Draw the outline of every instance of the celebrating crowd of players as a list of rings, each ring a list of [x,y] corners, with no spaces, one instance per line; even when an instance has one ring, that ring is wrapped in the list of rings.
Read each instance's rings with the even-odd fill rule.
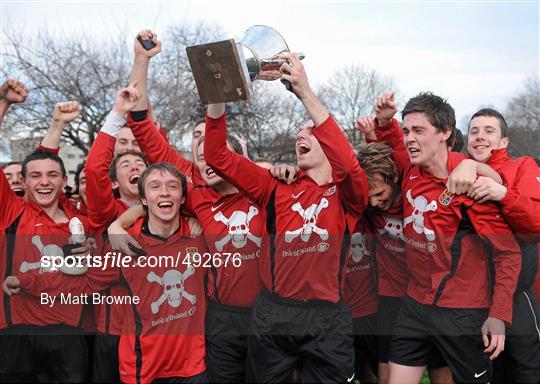
[[[225,104],[208,104],[206,119],[195,127],[192,144],[193,162],[186,159],[171,146],[161,125],[156,124],[148,98],[147,77],[150,59],[161,51],[161,43],[150,30],[137,35],[157,45],[147,51],[136,39],[130,86],[118,91],[113,108],[76,175],[77,202],[65,196],[66,171],[57,151],[62,130],[81,113],[77,101],[57,103],[50,128],[38,149],[19,163],[4,164],[0,180],[0,274],[3,285],[0,302],[0,382],[312,382],[344,382],[419,383],[427,367],[432,382],[540,382],[540,313],[534,290],[540,232],[540,170],[533,158],[509,158],[506,120],[494,109],[481,109],[469,120],[467,156],[458,152],[461,146],[453,109],[444,99],[426,92],[410,99],[403,109],[401,126],[395,118],[397,109],[392,92],[377,97],[374,116],[358,117],[357,127],[365,136],[367,144],[354,150],[336,122],[311,89],[301,61],[295,54],[284,54],[280,70],[311,119],[298,133],[295,148],[297,164],[268,168],[250,160],[238,139],[227,133]],[[113,250],[136,258],[151,255],[187,255],[179,265],[111,265],[74,276],[44,267],[42,256],[66,255],[74,217],[81,221],[88,239],[68,254],[101,256]],[[0,113],[2,119],[11,104],[25,101],[29,90],[19,81],[9,80],[0,89]],[[43,301],[43,297],[96,294],[106,297],[130,297],[138,300],[91,305],[81,302]],[[194,255],[239,255],[236,263],[196,263]]]

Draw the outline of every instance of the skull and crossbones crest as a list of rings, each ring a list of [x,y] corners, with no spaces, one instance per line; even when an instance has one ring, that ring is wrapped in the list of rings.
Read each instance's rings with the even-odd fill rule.
[[[55,257],[63,257],[64,255],[61,247],[55,244],[43,245],[43,244],[39,235],[34,235],[31,240],[32,244],[36,246],[40,253],[40,261],[34,262],[29,262],[23,261],[20,266],[20,272],[25,273],[31,270],[38,269],[39,267],[39,273],[50,272],[54,272],[51,270],[52,264],[51,262],[47,267],[42,267],[41,262],[42,258],[47,258],[51,261]]]
[[[397,240],[406,241],[406,239],[403,233],[403,220],[395,217],[389,216],[385,216],[385,226],[382,228],[377,228],[380,235],[388,234],[393,240]]]
[[[285,241],[289,243],[299,236],[302,241],[307,242],[311,236],[312,232],[318,234],[321,240],[328,240],[328,230],[317,227],[317,220],[320,213],[324,208],[328,207],[329,203],[327,199],[323,197],[319,204],[312,204],[305,210],[299,202],[297,202],[291,206],[292,211],[299,213],[302,217],[303,221],[302,227],[296,230],[290,231],[286,231],[285,237]]]
[[[414,207],[412,214],[404,219],[404,227],[412,222],[414,230],[419,234],[424,233],[426,237],[429,241],[433,241],[435,239],[435,235],[434,231],[424,226],[424,213],[432,211],[436,211],[437,207],[437,202],[434,200],[429,203],[427,199],[424,196],[420,195],[413,199],[412,200],[411,190],[409,189],[406,194],[407,199],[410,204]]]
[[[369,255],[369,251],[366,244],[366,235],[363,233],[357,232],[352,234],[349,255],[353,260],[356,263],[360,262],[364,256]]]
[[[248,239],[255,243],[259,248],[261,245],[261,238],[253,235],[250,231],[250,223],[254,216],[258,214],[259,210],[254,206],[250,206],[247,214],[242,211],[234,211],[228,219],[220,210],[214,217],[215,221],[221,222],[227,226],[228,234],[221,239],[215,242],[216,249],[221,252],[226,244],[231,242],[234,247],[238,249],[243,248],[247,243]]]
[[[169,270],[164,273],[162,277],[160,277],[152,271],[147,274],[147,281],[158,283],[163,286],[163,292],[157,301],[151,303],[151,307],[152,313],[156,314],[163,303],[167,300],[171,307],[177,308],[181,305],[183,298],[187,299],[193,306],[196,302],[196,295],[189,294],[184,288],[184,284],[186,280],[195,273],[195,269],[191,266],[189,266],[184,273],[174,269]]]

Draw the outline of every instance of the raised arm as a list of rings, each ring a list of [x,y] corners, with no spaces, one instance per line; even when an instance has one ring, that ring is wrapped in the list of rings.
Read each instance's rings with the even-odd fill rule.
[[[161,42],[157,39],[157,35],[149,30],[144,30],[137,35],[144,39],[151,39],[157,46],[147,51],[136,38],[134,44],[134,60],[131,73],[131,82],[136,84],[136,88],[142,97],[137,104],[130,112],[128,118],[128,124],[140,147],[150,163],[163,162],[167,162],[175,165],[190,180],[193,167],[192,163],[185,159],[172,147],[167,139],[156,126],[154,122],[148,97],[147,80],[149,63],[151,59],[161,51]]]
[[[193,168],[193,163],[186,159],[177,152],[168,141],[156,128],[154,123],[144,111],[135,111],[128,114],[128,124],[142,151],[150,163],[167,162],[175,165],[190,181]]]
[[[12,104],[19,103],[24,103],[27,97],[29,92],[26,86],[22,82],[15,80],[11,79],[4,82],[0,87],[0,127],[2,123],[7,112]]]
[[[397,112],[397,106],[394,99],[394,92],[387,92],[378,96],[374,104],[375,118],[373,119],[373,123],[370,134],[366,134],[362,126],[357,127],[365,134],[367,143],[374,142],[384,142],[396,151],[405,151],[403,140],[403,133],[397,121],[394,117]]]
[[[226,138],[227,134],[225,110],[224,104],[210,104],[207,111],[204,150],[205,161],[214,171],[225,180],[232,184],[249,198],[260,205],[262,207],[266,206],[271,193],[277,183],[267,170],[260,167],[245,157],[230,150],[227,146]]]
[[[289,81],[295,94],[303,104],[315,125],[312,132],[319,142],[332,167],[332,177],[339,189],[344,204],[351,213],[360,215],[367,206],[368,202],[368,188],[367,177],[357,161],[355,153],[343,132],[310,87],[302,62],[295,54],[287,54],[282,56],[288,60],[280,69],[283,79]]]
[[[410,161],[404,145],[404,138],[403,133],[397,121],[394,117],[397,112],[397,106],[394,100],[394,92],[387,92],[377,97],[374,106],[375,116],[368,115],[359,117],[355,125],[364,135],[367,143],[376,142],[383,142],[390,146],[393,150],[392,157],[400,174],[403,174],[410,165]]]
[[[134,41],[134,60],[131,73],[130,83],[137,83],[136,87],[141,96],[140,100],[133,110],[136,111],[145,111],[149,109],[148,101],[147,82],[149,62],[151,58],[161,51],[161,43],[157,38],[158,35],[149,30],[140,31]],[[147,51],[138,40],[137,37],[141,37],[144,41],[150,39],[155,45],[155,47]]]
[[[50,126],[45,136],[40,144],[40,149],[58,153],[62,133],[68,124],[80,115],[81,111],[81,107],[77,101],[58,102],[55,106]]]
[[[112,184],[109,174],[109,168],[114,156],[114,149],[116,141],[116,137],[121,127],[125,122],[124,116],[127,110],[134,107],[139,100],[140,96],[134,87],[131,86],[118,91],[113,109],[109,114],[104,125],[98,134],[89,152],[85,168],[85,172],[87,184],[87,199],[88,217],[90,224],[93,229],[101,230],[113,221],[119,213],[112,188]]]

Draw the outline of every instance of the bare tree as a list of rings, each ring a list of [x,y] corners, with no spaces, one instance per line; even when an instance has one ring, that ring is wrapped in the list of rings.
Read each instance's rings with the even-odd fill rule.
[[[218,26],[201,23],[196,25],[182,25],[169,27],[164,35],[160,37],[163,44],[163,51],[151,62],[149,77],[149,96],[156,114],[165,124],[169,138],[175,147],[182,148],[181,140],[184,134],[192,130],[195,123],[204,117],[205,107],[199,100],[197,90],[186,53],[186,47],[223,39],[223,30]]]
[[[48,128],[54,106],[58,101],[76,100],[82,105],[82,114],[63,132],[63,138],[86,153],[103,123],[105,118],[113,103],[115,91],[124,85],[129,73],[129,55],[123,42],[119,39],[113,40],[108,46],[99,46],[88,39],[81,38],[60,40],[47,33],[43,33],[33,45],[12,34],[8,34],[8,48],[4,58],[7,63],[2,70],[4,77],[17,77],[30,87],[31,92],[27,102],[8,115],[7,122],[17,130],[31,129],[35,132],[44,131]]]
[[[506,109],[506,118],[509,128],[509,132],[510,144],[508,149],[511,156],[515,157],[520,156],[532,156],[536,161],[540,163],[540,80],[537,78],[530,78],[525,83],[524,90],[510,101]]]
[[[363,135],[354,128],[354,123],[359,116],[372,113],[374,102],[377,96],[388,91],[398,91],[395,82],[390,78],[384,77],[372,69],[356,65],[352,65],[344,68],[333,73],[329,80],[320,87],[319,95],[335,118],[347,135],[351,144],[355,147],[363,143]]]
[[[294,144],[296,140],[296,135],[307,118],[303,105],[293,94],[289,92],[278,82],[268,83],[255,81],[253,94],[249,101],[236,103],[228,105],[228,119],[231,132],[246,140],[251,157],[256,158],[265,158],[274,163],[295,162]]]
[[[125,34],[120,33],[116,36],[111,36],[107,42],[97,42],[88,37],[60,37],[43,31],[35,42],[23,40],[14,33],[7,33],[8,39],[2,72],[3,78],[16,78],[22,80],[31,90],[28,101],[6,116],[6,126],[19,130],[46,131],[54,106],[59,101],[76,100],[81,104],[82,114],[63,132],[63,139],[87,153],[113,104],[116,91],[127,85],[131,68],[132,52],[131,46],[126,44]],[[177,138],[190,127],[192,123],[204,116],[203,107],[200,103],[185,51],[186,46],[216,40],[220,28],[201,24],[196,26],[186,25],[169,28],[160,39],[164,40],[165,50],[151,67],[149,75],[150,94],[156,116],[159,116],[169,130],[174,144],[178,144]]]

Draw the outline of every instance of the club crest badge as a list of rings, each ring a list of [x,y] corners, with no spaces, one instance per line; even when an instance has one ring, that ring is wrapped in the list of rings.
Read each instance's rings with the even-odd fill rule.
[[[446,206],[449,205],[452,199],[455,195],[451,193],[446,189],[441,193],[441,194],[439,197],[439,201],[441,204]]]
[[[336,191],[336,186],[334,185],[323,193],[323,196],[329,196],[333,195]]]

